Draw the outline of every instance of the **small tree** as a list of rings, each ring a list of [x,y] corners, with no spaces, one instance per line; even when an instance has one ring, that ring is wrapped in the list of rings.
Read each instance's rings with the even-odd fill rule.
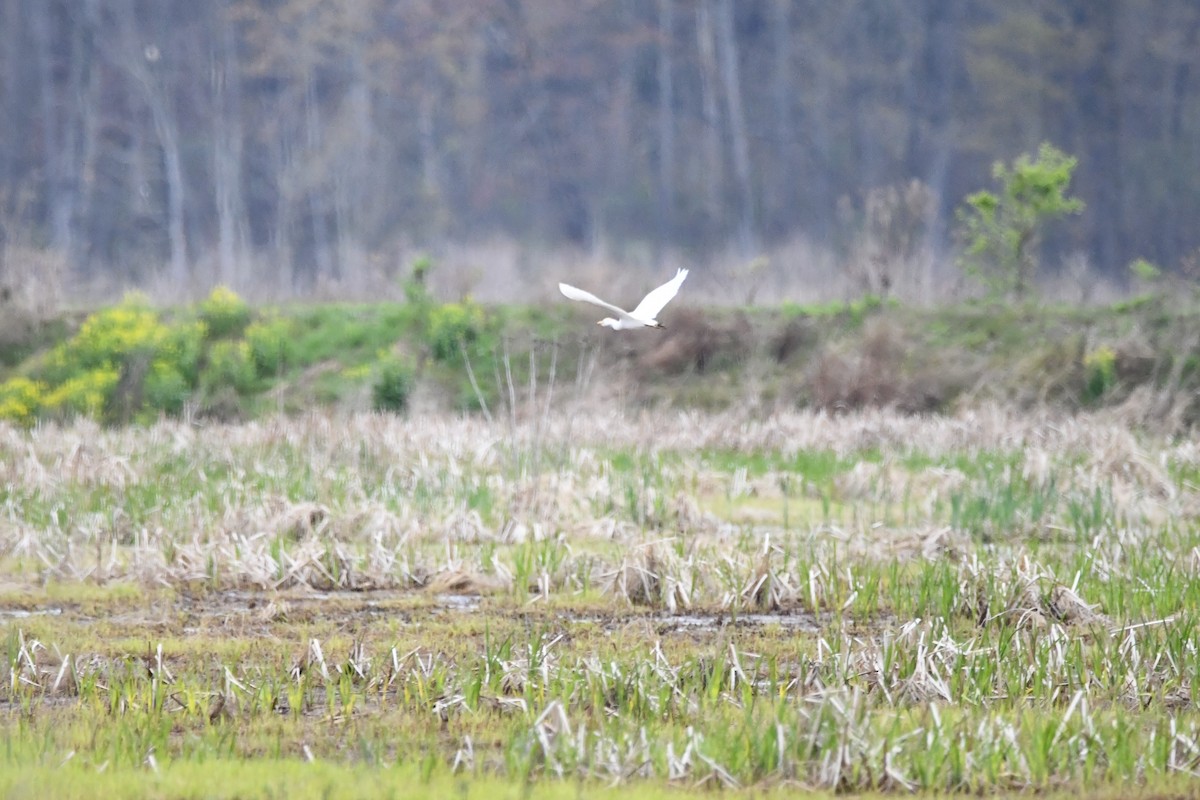
[[[1083,202],[1066,194],[1077,160],[1047,143],[1042,143],[1035,161],[1025,154],[1018,157],[1010,168],[998,160],[993,166],[992,175],[1000,185],[999,195],[986,190],[969,195],[957,214],[965,247],[962,263],[967,272],[982,278],[992,295],[1013,294],[1019,299],[1024,297],[1036,272],[1038,244],[1045,225],[1051,220],[1064,215],[1078,213],[1085,207]]]

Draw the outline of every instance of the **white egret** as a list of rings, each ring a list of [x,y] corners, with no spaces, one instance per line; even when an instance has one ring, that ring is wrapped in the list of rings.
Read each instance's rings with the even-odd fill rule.
[[[564,283],[559,283],[560,292],[569,299],[586,302],[608,309],[616,314],[617,318],[607,317],[596,323],[616,330],[640,328],[645,327],[663,329],[656,317],[665,305],[674,298],[688,274],[688,269],[678,269],[674,277],[669,281],[649,292],[633,310],[628,312],[599,298],[588,292]]]

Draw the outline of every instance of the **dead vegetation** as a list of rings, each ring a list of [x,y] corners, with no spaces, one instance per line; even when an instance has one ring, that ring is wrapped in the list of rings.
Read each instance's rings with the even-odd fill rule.
[[[920,417],[891,410],[622,414],[611,407],[489,422],[471,417],[311,416],[228,425],[161,422],[144,428],[45,425],[29,431],[0,427],[0,617],[9,632],[0,701],[20,709],[55,758],[68,724],[124,733],[131,765],[213,757],[208,743],[236,729],[242,758],[262,759],[266,734],[292,758],[344,760],[351,751],[391,765],[422,752],[434,774],[617,782],[666,781],[683,786],[806,786],[844,792],[990,791],[1072,780],[1090,787],[1191,771],[1200,724],[1191,694],[1198,665],[1200,450],[1192,441],[1131,432],[1105,415],[1017,414],[987,406],[949,416]],[[158,720],[181,735],[164,741],[128,735],[129,719]],[[95,770],[110,756],[76,744],[75,768]]]
[[[641,355],[639,365],[645,372],[675,374],[686,372],[702,374],[729,369],[740,361],[749,357],[753,350],[751,327],[743,314],[723,315],[715,321],[705,312],[695,309],[683,309],[673,316],[671,323],[661,340]]]
[[[428,418],[418,424],[380,415],[273,420],[229,426],[163,422],[147,428],[104,429],[89,423],[23,431],[0,427],[0,480],[10,487],[8,509],[0,518],[0,553],[39,563],[39,580],[121,580],[275,590],[301,585],[323,590],[439,586],[466,592],[515,584],[547,594],[598,584],[631,603],[671,609],[742,602],[763,609],[781,609],[809,579],[777,565],[771,549],[712,556],[745,529],[711,513],[719,493],[758,534],[796,535],[813,523],[813,497],[836,505],[836,514],[805,535],[848,552],[926,558],[964,548],[963,533],[1000,537],[1036,536],[1071,521],[1022,508],[1000,518],[989,513],[990,492],[1028,492],[1034,504],[1069,502],[1077,515],[1103,498],[1103,511],[1140,524],[1156,524],[1197,512],[1196,492],[1170,471],[1195,469],[1196,455],[1186,444],[1160,445],[1156,455],[1139,437],[1098,417],[1012,416],[997,409],[980,409],[951,417],[923,418],[875,410],[831,417],[822,412],[765,415],[676,413],[629,418],[600,412],[581,418],[554,416],[514,426],[472,419]],[[775,452],[783,464],[805,452],[878,453],[877,459],[859,460],[824,478],[795,479],[778,470],[753,478],[705,469],[700,453]],[[980,477],[937,461],[942,453],[1021,453],[1019,463]],[[614,469],[602,454],[616,448],[649,455],[652,473]],[[963,514],[947,528],[945,509],[972,496],[980,496],[977,522]],[[534,446],[564,449],[541,469],[518,455]],[[477,562],[469,553],[482,546],[499,557]],[[916,451],[929,464],[918,469],[906,465]],[[785,504],[803,511],[786,523]],[[908,519],[889,519],[903,505]],[[651,454],[676,454],[663,463]]]
[[[731,309],[679,307],[665,332],[637,339],[600,338],[594,342],[605,386],[623,398],[651,404],[667,397],[673,403],[711,410],[752,404],[781,409],[803,407],[842,412],[867,408],[887,408],[913,414],[941,413],[989,403],[1032,408],[1052,407],[1071,413],[1084,409],[1118,410],[1130,424],[1164,433],[1181,433],[1200,420],[1196,398],[1198,345],[1193,318],[1187,313],[1168,319],[1116,314],[1056,313],[1031,308],[1006,310],[968,307],[929,311],[898,307],[870,296],[865,300],[800,311],[757,313]]]

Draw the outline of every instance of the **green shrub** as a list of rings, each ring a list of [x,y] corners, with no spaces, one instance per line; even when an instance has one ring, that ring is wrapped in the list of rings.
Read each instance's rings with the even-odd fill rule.
[[[75,375],[61,383],[44,396],[43,406],[47,411],[63,416],[71,416],[82,415],[101,418],[109,407],[120,376],[118,369],[110,365],[104,365]]]
[[[89,316],[72,339],[56,347],[46,361],[44,376],[52,388],[46,393],[42,406],[46,412],[62,415],[82,414],[124,421],[134,417],[145,408],[177,414],[198,381],[208,327],[204,321],[190,321],[168,327],[141,294],[131,293],[117,306],[99,311]]]
[[[200,317],[207,327],[208,336],[213,339],[233,338],[241,335],[251,320],[251,309],[234,291],[223,285],[217,285],[208,297],[200,303]]]
[[[219,341],[212,344],[209,351],[207,364],[201,376],[201,381],[204,386],[211,390],[224,386],[231,386],[240,394],[247,394],[254,390],[257,378],[250,346],[246,341]]]
[[[410,274],[403,282],[403,289],[407,302],[414,305],[426,305],[431,301],[427,286],[428,277],[433,270],[434,264],[429,256],[423,255],[414,260]]]
[[[372,363],[379,350],[390,348],[411,324],[413,312],[408,306],[353,306],[341,304],[323,304],[303,311],[289,320],[289,365],[294,366],[305,366],[329,360],[345,363]],[[420,320],[423,331],[425,322]]]
[[[158,315],[146,302],[143,296],[131,292],[119,305],[96,312],[87,318],[76,335],[68,342],[57,347],[51,358],[51,368],[66,372],[62,377],[66,378],[84,371],[117,366],[134,354],[153,355],[168,344],[170,331],[159,319]]]
[[[245,329],[245,339],[250,349],[251,359],[258,376],[263,377],[278,375],[294,358],[294,349],[292,325],[285,319],[275,317],[270,319],[252,323]]]
[[[442,361],[450,360],[460,352],[460,342],[464,345],[469,345],[478,339],[483,329],[485,319],[482,307],[468,301],[460,304],[446,304],[433,309],[430,316],[427,332],[427,340],[435,360]]]
[[[1084,400],[1089,403],[1094,403],[1106,394],[1116,383],[1116,355],[1113,349],[1105,344],[1086,354],[1083,361],[1086,374],[1086,380],[1084,388]]]
[[[0,421],[8,421],[24,427],[32,426],[43,403],[45,385],[24,377],[15,377],[0,385]]]
[[[378,411],[403,411],[407,409],[409,398],[413,387],[414,379],[412,366],[408,362],[394,356],[383,356],[376,367],[376,376],[372,389],[373,408]]]
[[[173,415],[180,413],[191,392],[192,386],[176,364],[160,359],[152,363],[144,379],[143,394],[143,402],[147,408]]]
[[[1158,266],[1144,258],[1138,258],[1130,263],[1128,268],[1132,276],[1138,280],[1148,284],[1153,283],[1161,277],[1162,271]]]
[[[958,211],[959,233],[965,245],[961,262],[966,272],[983,280],[993,298],[1010,294],[1021,300],[1029,290],[1037,271],[1037,248],[1043,232],[1050,221],[1063,215],[1080,213],[1084,207],[1082,200],[1066,195],[1077,161],[1048,143],[1042,143],[1035,160],[1027,154],[1019,156],[1010,167],[997,160],[991,173],[1000,186],[998,194],[984,190],[967,196],[965,204]]]
[[[163,346],[158,353],[158,360],[171,365],[185,381],[188,386],[193,388],[198,384],[200,365],[204,352],[205,341],[207,337],[207,325],[200,321],[178,323],[170,327]]]

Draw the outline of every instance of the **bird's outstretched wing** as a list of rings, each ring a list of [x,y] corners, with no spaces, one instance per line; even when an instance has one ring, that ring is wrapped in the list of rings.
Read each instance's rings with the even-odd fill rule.
[[[639,319],[651,320],[656,318],[658,314],[667,303],[676,296],[682,283],[688,275],[688,269],[678,269],[676,275],[669,281],[649,292],[632,312],[628,312],[632,316]]]
[[[629,313],[618,307],[600,299],[594,295],[588,292],[564,283],[558,283],[560,292],[569,299],[586,302],[602,307],[614,312],[623,317],[629,316]]]

